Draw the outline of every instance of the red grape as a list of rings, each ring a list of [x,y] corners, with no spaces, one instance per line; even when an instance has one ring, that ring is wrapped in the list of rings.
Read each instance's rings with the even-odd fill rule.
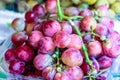
[[[17,60],[15,60],[11,62],[9,66],[9,69],[11,73],[16,74],[20,74],[24,73],[25,67],[25,63],[21,61]]]
[[[45,11],[43,6],[40,4],[36,4],[33,8],[32,10],[36,13],[36,15],[40,16],[38,17],[43,17],[45,15]]]
[[[16,52],[17,50],[17,54],[16,54],[19,59],[23,61],[28,62],[32,60],[33,60],[33,59],[35,55],[33,51],[33,49],[26,45],[22,46],[17,47]]]
[[[50,13],[57,13],[57,0],[47,0],[45,3],[45,7],[47,12]]]
[[[27,23],[31,23],[36,21],[38,17],[37,16],[33,11],[29,11],[25,13],[25,19]]]
[[[64,10],[64,14],[68,16],[76,16],[80,13],[79,12],[78,8],[74,7],[68,7]]]
[[[106,56],[102,56],[97,59],[100,66],[100,69],[105,69],[111,67],[112,63],[112,59]]]
[[[66,50],[62,53],[62,59],[63,63],[69,66],[80,66],[81,65],[83,61],[83,57],[80,52],[80,51],[74,48],[70,48]]]
[[[82,39],[80,38],[81,37],[75,34],[71,34],[70,36],[71,40],[68,46],[68,48],[72,48],[81,49],[82,47]]]
[[[8,49],[5,53],[5,60],[9,63],[10,63],[14,60],[16,59],[15,53],[16,55],[16,50],[12,48],[10,49]]]
[[[11,24],[13,29],[17,31],[23,31],[25,27],[25,24],[24,19],[20,18],[15,18],[12,22]]]
[[[61,25],[61,30],[66,32],[70,34],[72,33],[72,27],[67,21],[63,21],[59,24]]]
[[[48,53],[54,51],[55,47],[55,43],[54,45],[53,41],[51,37],[44,37],[40,39],[38,45],[38,53]]]
[[[12,34],[11,40],[14,45],[18,46],[23,45],[26,41],[28,37],[25,33],[26,32],[22,32],[20,31],[18,32],[14,32],[16,33]]]
[[[84,74],[82,70],[79,66],[74,66],[76,67],[70,67],[67,71],[68,74],[71,80],[82,80],[84,75]]]
[[[92,56],[96,56],[102,53],[102,47],[100,42],[98,41],[91,41],[93,42],[89,42],[87,46],[89,55]]]
[[[91,16],[86,16],[81,20],[80,27],[81,29],[85,31],[91,31],[91,28],[93,31],[96,27],[97,23],[95,19]]]
[[[29,39],[28,39],[30,46],[31,44],[34,48],[38,48],[38,45],[40,40],[43,36],[42,32],[38,31],[32,31],[30,35],[29,34]]]
[[[53,40],[56,46],[60,48],[64,48],[67,47],[70,41],[70,36],[67,32],[61,31],[58,32],[53,36]]]
[[[43,31],[43,32],[46,36],[50,36],[51,37],[52,36],[57,32],[61,30],[61,28],[59,22],[55,20],[49,20],[45,22],[44,21],[42,25]]]
[[[54,76],[54,80],[70,80],[69,75],[65,72],[59,72],[61,73],[56,73],[55,78]]]
[[[56,69],[51,66],[49,66],[45,68],[42,72],[42,77],[46,80],[53,80],[56,73]]]
[[[34,65],[37,70],[42,70],[48,66],[52,63],[52,57],[47,54],[39,54],[34,58],[33,63]]]

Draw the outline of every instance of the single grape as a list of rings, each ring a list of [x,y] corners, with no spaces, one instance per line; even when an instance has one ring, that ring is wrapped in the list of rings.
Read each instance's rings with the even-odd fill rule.
[[[16,33],[12,34],[11,40],[14,45],[18,46],[22,45],[27,41],[28,37],[25,33],[26,32],[22,32],[20,31],[18,32],[14,32]]]
[[[40,40],[43,36],[42,32],[38,31],[32,31],[29,36],[28,40],[29,44],[33,46],[34,48],[38,48],[39,44],[38,46]]]
[[[82,39],[80,38],[81,37],[75,34],[71,34],[70,36],[71,40],[69,44],[68,43],[68,48],[72,48],[81,49],[82,47]]]
[[[40,4],[36,4],[33,8],[32,10],[35,12],[38,17],[43,17],[45,15],[45,11],[43,6]]]
[[[55,45],[51,37],[44,37],[40,39],[38,45],[38,53],[49,53],[53,51],[54,51],[55,47]]]
[[[63,52],[62,55],[62,59],[63,63],[67,65],[68,66],[80,66],[82,64],[83,60],[83,56],[82,56],[80,51],[74,48],[69,48]]]
[[[85,31],[90,31],[95,29],[97,24],[96,20],[91,16],[86,16],[81,20],[80,27],[81,29]]]
[[[84,43],[88,44],[91,40],[92,39],[92,35],[90,34],[86,35],[83,37],[83,39]]]
[[[82,80],[84,75],[84,74],[82,70],[79,66],[74,66],[76,67],[70,67],[67,71],[68,74],[71,80]]]
[[[23,61],[15,60],[11,62],[9,66],[9,69],[11,73],[16,74],[20,74],[24,73],[25,67],[25,63]]]
[[[60,23],[58,21],[54,20],[49,20],[45,22],[43,22],[42,26],[43,32],[46,36],[50,36],[51,37],[57,32],[61,30]]]
[[[15,18],[12,22],[11,24],[13,29],[17,31],[23,31],[25,28],[25,24],[24,19],[20,18]]]
[[[100,66],[100,69],[106,69],[110,67],[111,67],[112,63],[112,59],[110,57],[106,56],[102,56],[97,59],[97,60]]]
[[[10,49],[8,49],[5,53],[5,60],[9,63],[10,63],[14,60],[16,59],[16,50],[12,48]]]
[[[64,31],[70,34],[72,33],[72,27],[67,21],[63,21],[60,23],[61,27],[61,31]]]
[[[33,60],[33,59],[35,55],[33,49],[26,45],[21,46],[17,47],[16,52],[17,50],[17,54],[16,54],[19,59],[23,61],[28,62],[32,60]]]
[[[39,54],[34,58],[33,63],[34,65],[37,70],[43,70],[44,69],[52,63],[52,57],[50,55],[46,54]]]
[[[45,7],[47,12],[50,13],[57,13],[57,0],[47,0],[45,3]]]
[[[25,19],[27,23],[31,23],[36,21],[38,17],[39,16],[35,15],[37,14],[32,11],[29,11],[25,13]]]
[[[95,28],[94,32],[100,35],[101,36],[107,36],[109,31],[108,30],[108,29],[104,24],[98,23],[96,28]]]
[[[88,50],[88,54],[91,56],[96,56],[102,53],[102,47],[100,42],[98,41],[91,41],[93,42],[89,42],[87,46]]]
[[[64,48],[67,47],[70,42],[70,34],[67,34],[69,33],[62,31],[57,32],[53,37],[53,40],[56,46],[60,48]]]
[[[56,73],[56,69],[51,66],[49,66],[45,68],[42,72],[42,77],[46,80],[53,80]]]
[[[64,13],[65,15],[70,16],[78,16],[79,12],[78,8],[74,7],[67,7],[66,9],[65,7]]]

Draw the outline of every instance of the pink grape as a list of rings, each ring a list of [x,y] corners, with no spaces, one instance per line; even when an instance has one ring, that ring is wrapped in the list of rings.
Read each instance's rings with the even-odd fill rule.
[[[79,15],[84,17],[87,16],[92,16],[92,11],[88,9],[82,9],[84,10],[80,11]]]
[[[43,70],[44,69],[52,63],[52,57],[50,55],[46,54],[39,54],[34,58],[33,63],[34,65],[37,70]]]
[[[30,45],[31,45],[35,48],[38,48],[38,45],[40,40],[43,36],[42,32],[38,31],[32,31],[29,36],[28,40]]]
[[[83,56],[82,56],[80,51],[74,48],[69,48],[63,52],[62,55],[62,59],[63,63],[67,65],[68,66],[80,66],[82,64],[83,60]]]
[[[46,36],[50,36],[51,37],[57,32],[61,30],[60,23],[58,21],[54,20],[49,20],[45,22],[43,22],[42,29],[43,27],[43,32]]]
[[[38,45],[38,53],[48,53],[54,51],[55,47],[55,45],[51,37],[44,37],[40,39]]]
[[[67,34],[69,33],[62,31],[57,32],[53,37],[53,40],[56,46],[60,48],[64,48],[67,47],[70,42],[70,34]]]
[[[70,36],[71,40],[68,46],[68,48],[72,48],[81,49],[82,47],[82,39],[80,38],[81,37],[75,34],[71,34]]]
[[[54,80],[70,80],[69,75],[65,72],[59,72],[61,73],[56,73],[55,78],[54,76]]]

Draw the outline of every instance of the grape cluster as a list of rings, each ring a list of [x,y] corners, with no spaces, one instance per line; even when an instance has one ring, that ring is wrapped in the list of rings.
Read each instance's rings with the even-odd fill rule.
[[[13,20],[12,25],[13,29],[17,31],[12,35],[11,39],[14,46],[14,48],[8,49],[5,53],[5,59],[10,65],[9,64],[9,69],[10,73],[15,74],[20,74],[25,76],[40,77],[40,76],[44,78],[44,80],[84,80],[82,79],[89,80],[93,79],[100,80],[105,80],[105,76],[101,76],[102,72],[104,72],[109,69],[112,64],[113,59],[119,55],[120,53],[120,44],[119,42],[120,38],[120,34],[113,29],[114,27],[114,21],[110,19],[110,18],[106,16],[107,13],[100,16],[95,13],[95,10],[87,8],[82,10],[78,8],[80,6],[73,6],[76,5],[76,4],[62,8],[60,5],[60,1],[58,0],[47,0],[44,7],[42,4],[38,4],[34,6],[31,10],[25,13],[25,22],[23,19],[17,18]],[[102,9],[106,9],[106,6],[102,6]],[[99,9],[99,7],[95,9]],[[74,0],[73,1],[75,4]]]

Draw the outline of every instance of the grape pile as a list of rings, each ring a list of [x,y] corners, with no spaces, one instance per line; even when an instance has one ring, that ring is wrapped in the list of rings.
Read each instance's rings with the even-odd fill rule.
[[[107,16],[107,12],[108,10],[105,5],[100,6],[95,9],[92,9],[88,7],[85,8],[85,5],[81,8],[74,2],[79,0],[72,0],[74,5],[65,7],[71,3],[67,3],[66,5],[62,5],[60,7],[60,0],[47,0],[44,6],[40,4],[35,5],[31,10],[25,13],[25,22],[23,19],[17,18],[13,20],[12,25],[13,29],[17,31],[12,35],[11,39],[14,46],[14,48],[8,49],[5,53],[5,59],[9,65],[9,69],[10,73],[15,74],[20,74],[26,76],[38,77],[42,77],[46,80],[106,80],[106,77],[102,75],[101,74],[108,70],[112,64],[113,59],[120,55],[120,44],[119,42],[120,38],[120,34],[113,29],[114,27],[114,21]],[[99,9],[104,11],[100,14],[103,16],[101,16],[95,12]],[[62,1],[61,4],[64,0]]]

